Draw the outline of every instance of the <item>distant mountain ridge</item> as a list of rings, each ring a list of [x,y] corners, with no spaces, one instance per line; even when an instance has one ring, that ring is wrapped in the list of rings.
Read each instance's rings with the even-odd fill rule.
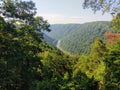
[[[97,37],[104,39],[105,39],[104,34],[107,31],[109,31],[109,22],[107,21],[96,21],[98,22],[93,22],[82,24],[55,24],[50,26],[52,27],[50,27],[52,31],[50,32],[44,32],[47,36],[53,39],[54,40],[50,40],[49,42],[53,43],[55,45],[58,43],[54,43],[52,42],[59,41],[60,39],[61,43],[60,41],[60,47],[65,50],[71,53],[72,54],[83,54],[81,53],[87,54],[89,53],[91,44],[92,44]],[[48,42],[48,41],[47,39],[46,42]]]

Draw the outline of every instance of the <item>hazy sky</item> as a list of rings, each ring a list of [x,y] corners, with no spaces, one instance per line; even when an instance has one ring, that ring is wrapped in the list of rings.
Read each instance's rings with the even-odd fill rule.
[[[94,12],[90,9],[83,9],[82,5],[83,1],[84,0],[32,0],[35,2],[37,9],[37,15],[45,17],[43,18],[49,21],[48,22],[51,24],[60,23],[82,23],[94,21],[110,21],[112,17],[109,13],[107,13],[104,15],[102,15],[102,12],[97,12],[95,15]]]

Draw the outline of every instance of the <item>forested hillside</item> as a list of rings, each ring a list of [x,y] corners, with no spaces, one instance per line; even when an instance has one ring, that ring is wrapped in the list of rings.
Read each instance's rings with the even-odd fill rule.
[[[52,39],[60,40],[60,47],[64,49],[66,51],[71,53],[72,54],[87,54],[89,53],[91,44],[95,41],[96,38],[102,38],[103,40],[105,39],[104,34],[106,31],[110,31],[109,26],[109,22],[105,21],[107,22],[103,21],[105,22],[101,21],[98,21],[100,22],[93,22],[82,24],[62,24],[52,25],[51,28],[51,32],[46,33],[48,36],[54,38]]]
[[[43,34],[44,39],[43,40],[49,44],[52,45],[56,45],[57,41],[57,40],[50,37],[44,33]]]
[[[89,53],[91,44],[95,41],[96,38],[101,38],[103,40],[105,39],[104,34],[105,32],[110,30],[109,27],[109,22],[93,22],[91,23],[86,23],[81,25],[81,27],[68,35],[64,37],[65,38],[61,40],[61,44],[60,44],[63,49],[73,54],[87,54]]]
[[[79,24],[54,24],[50,26],[51,32],[45,32],[48,36],[54,39],[58,40],[62,39],[66,36],[73,32],[81,27],[81,25]]]

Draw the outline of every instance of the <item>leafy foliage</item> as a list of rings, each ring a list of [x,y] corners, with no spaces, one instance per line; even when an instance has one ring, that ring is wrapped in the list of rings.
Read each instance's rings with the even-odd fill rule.
[[[111,12],[112,16],[113,16],[113,20],[111,22],[111,26],[112,26],[114,30],[116,30],[117,33],[110,33],[105,35],[109,38],[106,40],[110,42],[107,42],[108,45],[107,46],[108,50],[107,55],[104,60],[105,66],[106,64],[106,68],[105,72],[106,72],[104,79],[105,79],[104,82],[104,88],[102,89],[107,90],[119,90],[120,88],[120,79],[119,75],[120,77],[119,67],[120,61],[119,63],[120,59],[119,61],[120,51],[119,53],[120,48],[119,41],[120,43],[119,38],[119,33],[118,35],[120,28],[120,0],[84,0],[84,6],[85,8],[89,8],[89,7],[93,9],[95,11],[99,10],[103,10],[103,13],[107,11]],[[111,45],[109,45],[110,43]],[[112,41],[112,44],[111,43]]]
[[[90,8],[95,12],[99,10],[100,10],[104,13],[103,14],[107,12],[110,12],[113,17],[113,20],[111,21],[111,25],[115,31],[116,30],[118,32],[120,32],[120,26],[119,28],[120,24],[120,0],[84,0],[83,7],[86,8]]]
[[[0,89],[3,90],[9,89],[10,90],[20,90],[25,89],[23,90],[28,90],[33,81],[37,79],[36,78],[39,80],[41,76],[41,73],[37,71],[37,68],[41,68],[42,65],[40,59],[37,55],[38,52],[42,52],[40,51],[42,50],[40,46],[42,42],[42,35],[41,35],[37,33],[37,30],[38,28],[40,32],[42,29],[50,31],[49,30],[49,24],[45,21],[39,17],[35,18],[34,17],[33,18],[34,14],[30,14],[28,13],[32,13],[34,6],[32,2],[24,2],[20,1],[6,0],[8,1],[3,1],[2,5],[2,9],[1,7],[0,10],[4,16],[0,16],[0,42],[0,58],[1,66],[3,66],[0,73],[1,78],[0,81]],[[18,17],[14,17],[17,13]],[[8,21],[5,21],[7,17]],[[19,24],[15,24],[18,22],[19,20]],[[27,21],[27,23],[24,23],[24,21]],[[22,10],[25,11],[26,12],[22,12]],[[18,9],[19,10],[14,10],[14,9]],[[39,25],[39,27],[37,26],[34,25]],[[27,4],[28,6],[28,7],[26,6]],[[23,7],[20,6],[22,5]],[[12,8],[7,8],[10,7]],[[32,23],[31,21],[32,18]],[[32,7],[31,5],[32,3]],[[24,6],[24,10],[23,9]]]
[[[119,84],[120,85],[119,81],[120,83],[120,76],[119,78],[120,74],[120,41],[117,41],[117,43],[113,45],[113,46],[110,50],[109,48],[109,52],[104,62],[105,62],[106,66],[106,71],[105,78],[104,83],[105,81],[105,90],[114,89],[115,90],[119,90],[120,88]]]
[[[112,14],[119,13],[120,8],[119,10],[120,1],[118,0],[109,0],[111,1],[107,0],[93,0],[95,1],[91,0],[84,0],[83,7],[86,8],[92,8],[92,10],[96,12],[96,11],[100,10],[104,11],[102,12],[104,13],[108,11],[112,12]]]
[[[86,75],[90,78],[94,77],[94,78],[102,83],[103,83],[103,78],[105,70],[105,66],[103,61],[105,58],[105,57],[107,50],[104,43],[101,41],[103,40],[97,39],[93,45],[92,46],[91,52],[90,52],[89,56],[81,56],[78,62],[75,66],[76,70],[79,69],[84,73],[86,73]]]
[[[111,24],[111,25],[116,32],[120,33],[120,13],[118,14],[112,19]]]

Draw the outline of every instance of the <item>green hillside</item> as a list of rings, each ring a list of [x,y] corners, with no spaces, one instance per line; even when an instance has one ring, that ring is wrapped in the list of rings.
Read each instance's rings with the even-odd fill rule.
[[[63,38],[67,35],[71,33],[75,30],[79,29],[81,26],[80,24],[53,24],[55,25],[51,25],[50,28],[52,31],[50,32],[45,32],[48,36],[54,39],[59,40]]]
[[[104,34],[107,30],[108,32],[108,27],[109,23],[107,22],[93,22],[91,23],[86,23],[82,25],[79,29],[74,31],[75,32],[68,34],[70,35],[65,36],[64,39],[61,40],[61,47],[65,50],[73,54],[82,54],[80,53],[88,54],[90,50],[90,45],[94,42],[96,38],[100,38],[104,39]]]
[[[53,31],[46,33],[48,32],[45,32],[46,34],[47,35],[55,40],[60,40],[60,47],[64,49],[66,51],[70,52],[72,54],[80,54],[85,53],[83,54],[88,54],[90,50],[90,45],[94,42],[97,37],[104,39],[104,34],[107,30],[108,32],[109,22],[105,21],[99,21],[97,22],[93,22],[82,24],[57,24],[51,25],[51,30]]]
[[[58,41],[50,37],[44,33],[43,32],[44,41],[51,45],[56,45],[57,42]]]

